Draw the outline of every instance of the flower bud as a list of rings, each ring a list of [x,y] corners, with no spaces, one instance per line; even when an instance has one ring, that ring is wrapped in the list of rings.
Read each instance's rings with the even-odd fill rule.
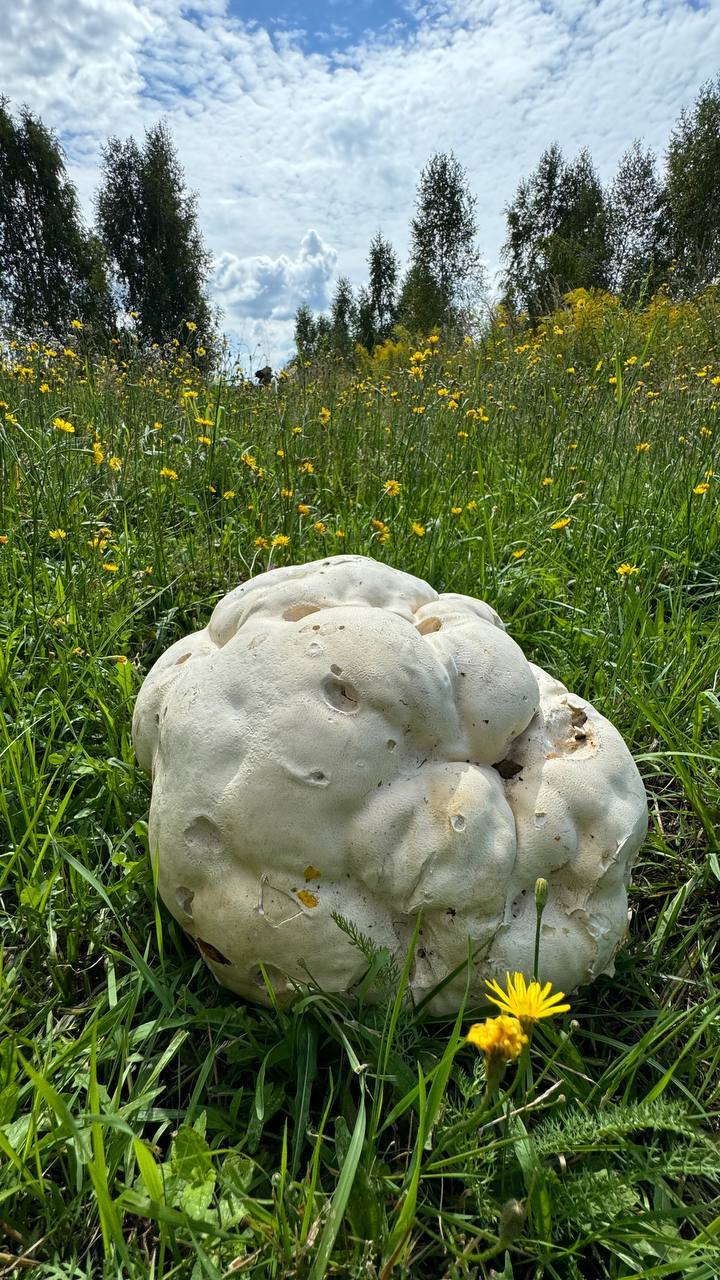
[[[535,903],[538,914],[542,914],[548,899],[548,882],[544,877],[538,877],[535,883]]]
[[[499,1238],[502,1243],[507,1243],[516,1239],[522,1232],[525,1222],[525,1210],[523,1204],[513,1197],[505,1203],[501,1213],[499,1227]]]

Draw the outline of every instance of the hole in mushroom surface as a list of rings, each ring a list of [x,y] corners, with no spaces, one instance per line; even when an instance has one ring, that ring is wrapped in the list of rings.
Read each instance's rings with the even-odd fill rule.
[[[332,674],[336,675],[338,677],[342,675],[342,668],[335,664],[331,664],[330,670]]]
[[[397,746],[396,740],[389,738],[386,742],[386,749],[389,751],[393,751]]]
[[[192,905],[194,897],[194,892],[185,886],[180,886],[176,887],[175,898],[178,907],[188,919],[193,917]]]
[[[450,818],[450,824],[453,830],[457,832],[462,832],[465,828],[467,822],[463,814],[453,814]]]
[[[205,958],[217,964],[226,965],[230,965],[231,961],[226,957],[220,951],[207,941],[198,937],[196,940],[199,950]]]
[[[570,717],[573,727],[580,729],[586,723],[588,718],[586,712],[581,708],[576,708],[570,707]]]
[[[419,634],[423,635],[439,631],[442,627],[442,620],[436,617],[431,617],[422,620],[417,626],[417,630]]]
[[[342,681],[334,676],[330,676],[323,682],[321,690],[324,700],[333,708],[345,714],[354,714],[359,711],[360,705],[356,690],[346,681]]]
[[[493,767],[499,774],[503,780],[511,780],[517,776],[522,770],[522,765],[508,758],[493,765]]]
[[[314,769],[307,774],[306,779],[309,783],[316,785],[325,786],[329,784],[330,780],[329,776],[321,769]]]

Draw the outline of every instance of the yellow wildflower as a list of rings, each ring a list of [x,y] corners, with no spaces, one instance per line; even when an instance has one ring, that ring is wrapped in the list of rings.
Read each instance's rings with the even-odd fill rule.
[[[552,983],[548,981],[543,987],[536,979],[527,984],[522,973],[516,971],[513,977],[506,973],[506,991],[494,980],[485,982],[491,994],[486,993],[489,1001],[499,1007],[501,1011],[519,1020],[524,1029],[540,1019],[553,1016],[569,1010],[571,1005],[559,1003],[564,999],[564,992],[558,992],[551,995]]]
[[[524,1032],[518,1017],[502,1014],[493,1018],[488,1018],[482,1023],[472,1024],[466,1038],[467,1042],[480,1050],[487,1056],[499,1056],[503,1062],[517,1059],[528,1042],[528,1037]]]
[[[330,420],[331,416],[331,412],[325,405],[320,409],[319,416],[319,420],[322,425],[326,425]]]
[[[195,322],[187,320],[185,324],[188,331],[193,332],[197,330],[197,325]]]
[[[314,466],[312,462],[308,460],[306,460],[301,464],[300,469],[301,473],[308,474],[314,474]]]
[[[651,443],[647,441],[641,441],[635,445],[635,452],[638,454],[643,453],[649,451],[651,447]]]
[[[119,566],[115,563],[109,562],[105,562],[102,567],[106,571],[112,573],[118,572]]]
[[[383,491],[387,496],[394,497],[398,496],[401,490],[401,486],[400,482],[394,479],[390,479],[385,482],[383,486]]]
[[[223,499],[227,501],[233,499],[236,495],[235,491],[229,489],[224,491],[222,495]]]
[[[78,319],[72,319],[70,323],[72,327],[78,330],[82,330],[84,324]]]
[[[554,522],[550,525],[550,529],[555,530],[559,530],[564,528],[568,526],[572,519],[572,517],[564,517]]]
[[[424,537],[426,532],[425,526],[416,521],[411,523],[411,528],[412,532],[418,537]]]
[[[542,481],[542,486],[548,486],[553,484],[553,478],[545,476]]]
[[[254,543],[255,546],[261,549],[267,549],[269,544],[267,538],[260,536],[255,538]]]
[[[93,443],[92,449],[93,461],[95,465],[100,466],[104,460],[105,456],[104,452],[98,439],[96,439]]]
[[[119,471],[122,467],[122,460],[117,456],[113,455],[109,460],[108,466],[114,471]]]
[[[163,466],[160,471],[160,476],[169,479],[173,481],[177,481],[178,475],[173,469]]]
[[[208,446],[212,444],[211,438],[206,435],[199,435],[197,438],[198,442],[204,445]]]
[[[622,562],[616,569],[616,573],[621,576],[629,576],[638,572],[638,567],[628,562]]]
[[[304,503],[298,503],[297,506],[297,510],[300,515],[305,516],[309,514],[311,509],[310,506]]]
[[[511,554],[514,559],[519,559],[523,557],[526,553],[526,548],[520,548],[513,550]]]
[[[271,545],[274,547],[284,547],[288,545],[290,541],[289,535],[280,534],[273,537]]]
[[[61,528],[57,528],[49,531],[49,537],[53,540],[62,540],[66,539],[67,535],[65,530]]]
[[[53,426],[59,431],[69,434],[75,434],[75,427],[68,421],[60,417],[53,418]]]
[[[326,534],[327,530],[327,526],[324,522],[319,520],[314,523],[313,528],[315,532],[322,536]]]
[[[697,495],[702,495],[708,492],[710,485],[706,482],[701,482],[693,488],[693,493]]]
[[[281,498],[287,499],[292,498],[294,491],[291,489],[284,487],[280,489],[280,494]]]

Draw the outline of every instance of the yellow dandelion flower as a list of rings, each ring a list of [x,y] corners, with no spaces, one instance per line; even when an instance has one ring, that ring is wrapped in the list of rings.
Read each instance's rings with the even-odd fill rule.
[[[119,471],[122,467],[122,460],[118,456],[114,455],[109,459],[108,466],[114,471]]]
[[[301,473],[308,474],[314,474],[314,466],[312,462],[308,460],[306,460],[301,464],[300,469]]]
[[[66,531],[61,528],[57,528],[49,531],[49,537],[53,540],[62,540],[66,539],[67,535]]]
[[[414,535],[418,537],[424,537],[426,533],[425,527],[419,522],[416,521],[411,523],[411,530]]]
[[[401,486],[400,482],[394,479],[388,479],[383,486],[383,491],[387,496],[394,497],[398,496],[401,490]]]
[[[343,539],[347,536],[343,530],[336,530],[334,535],[336,539]]]
[[[223,499],[227,501],[233,499],[236,495],[235,491],[229,489],[224,491],[222,495]]]
[[[705,482],[701,482],[693,488],[693,493],[697,495],[702,495],[708,492],[710,487],[709,483]]]
[[[564,992],[551,993],[553,983],[547,982],[543,987],[539,982],[534,980],[527,984],[523,974],[517,971],[512,977],[507,973],[505,990],[494,980],[485,982],[488,988],[487,999],[498,1007],[504,1013],[518,1019],[524,1029],[540,1019],[553,1016],[569,1010],[571,1005],[559,1003],[564,999]]]
[[[47,382],[43,382],[39,387],[39,391],[44,394],[49,393],[51,388]]]
[[[456,516],[462,513],[463,508],[455,506],[451,508],[451,514]]]
[[[647,441],[641,441],[635,445],[635,452],[638,454],[650,451],[651,443]]]
[[[119,568],[118,564],[111,562],[105,562],[102,567],[106,571],[110,573],[114,573],[118,572]]]
[[[255,538],[254,543],[255,546],[261,549],[267,549],[269,544],[267,538],[260,536]]]
[[[466,1042],[477,1048],[488,1056],[498,1056],[504,1061],[516,1060],[520,1055],[524,1046],[529,1042],[518,1017],[501,1014],[494,1018],[488,1018],[482,1023],[472,1024],[466,1037]]]
[[[280,494],[281,498],[287,499],[292,498],[294,491],[291,489],[284,487],[280,489]]]
[[[0,545],[7,545],[9,541],[9,536],[7,535],[0,535]]]
[[[197,438],[198,442],[204,445],[208,446],[212,444],[211,438],[206,435],[199,435]]]
[[[105,454],[101,446],[100,441],[96,439],[93,443],[92,450],[93,461],[96,466],[100,466],[104,460]]]
[[[163,466],[160,471],[160,476],[176,482],[178,479],[178,474],[172,469],[168,467]]]
[[[460,439],[465,440],[469,438],[469,433],[463,430],[457,431],[457,437]]]
[[[553,484],[553,478],[545,476],[542,480],[542,486],[548,486]]]
[[[523,557],[526,553],[526,548],[518,548],[513,550],[511,554],[513,559],[519,559]]]
[[[327,526],[324,522],[319,520],[314,523],[313,528],[315,532],[322,536],[327,533]]]
[[[565,517],[553,522],[550,526],[550,530],[559,530],[564,528],[568,526],[572,519],[572,517]]]
[[[70,323],[72,327],[78,330],[83,330],[83,323],[78,319],[72,319]]]
[[[310,506],[304,503],[298,503],[297,506],[297,510],[300,515],[305,516],[309,514],[311,509]]]
[[[330,421],[331,417],[331,413],[330,409],[324,406],[320,409],[319,416],[319,420],[322,425],[326,425]]]
[[[699,429],[699,434],[704,437],[708,438],[712,436],[714,432],[709,427],[704,426]]]
[[[66,347],[63,351],[64,356],[69,359],[77,359],[77,353],[73,349]]]
[[[186,327],[189,332],[193,332],[197,330],[197,324],[192,321],[188,320],[184,322]]]
[[[273,537],[271,545],[274,547],[284,547],[290,544],[290,539],[288,535],[279,534]]]
[[[53,427],[57,430],[67,434],[75,434],[75,427],[68,421],[60,417],[53,418]]]
[[[276,451],[276,456],[281,459],[285,457],[285,453],[284,449],[280,448],[279,447]]]
[[[622,562],[616,569],[616,573],[621,576],[629,576],[638,572],[638,567],[628,562]]]

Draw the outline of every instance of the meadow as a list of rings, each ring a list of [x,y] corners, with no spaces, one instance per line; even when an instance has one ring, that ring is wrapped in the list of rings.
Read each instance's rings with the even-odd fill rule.
[[[59,343],[10,343],[0,367],[0,1273],[55,1278],[344,1278],[622,1280],[634,1277],[714,1280],[720,1273],[720,1045],[718,775],[720,631],[720,298],[711,291],[683,305],[662,294],[641,310],[625,310],[613,297],[577,292],[533,330],[498,312],[485,334],[451,343],[433,333],[417,345],[402,335],[348,366],[332,359],[288,371],[267,388],[254,388],[232,367],[210,379],[176,344],[141,354],[129,334],[97,353],[78,322]],[[135,762],[129,735],[134,698],[151,663],[174,639],[204,624],[216,600],[235,584],[268,567],[340,553],[365,553],[426,578],[439,590],[471,593],[491,602],[527,655],[597,706],[626,736],[648,790],[651,826],[631,884],[631,928],[614,973],[571,995],[571,1013],[537,1025],[529,1055],[488,1095],[481,1055],[464,1037],[488,1006],[443,1022],[406,999],[406,977],[367,944],[368,976],[350,1003],[308,984],[290,1007],[251,1008],[217,986],[196,951],[156,898],[146,839],[150,783]]]

